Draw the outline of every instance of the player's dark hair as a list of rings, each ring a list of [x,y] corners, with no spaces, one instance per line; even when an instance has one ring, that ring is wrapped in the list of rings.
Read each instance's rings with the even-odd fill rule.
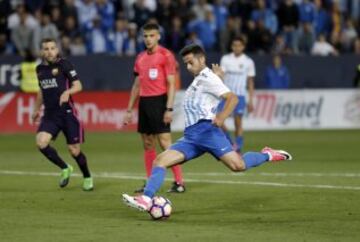
[[[236,41],[239,41],[245,46],[247,42],[245,37],[240,35],[238,36],[236,36],[232,39],[232,43]]]
[[[143,26],[143,30],[155,30],[160,31],[160,28],[158,24],[154,23],[148,23]]]
[[[200,56],[205,56],[205,52],[201,46],[196,44],[190,44],[186,46],[179,52],[182,57],[186,56],[187,55],[192,53],[193,55]]]
[[[56,39],[52,38],[43,38],[40,43],[40,47],[42,47],[42,44],[52,42],[54,42],[56,45],[57,43]]]

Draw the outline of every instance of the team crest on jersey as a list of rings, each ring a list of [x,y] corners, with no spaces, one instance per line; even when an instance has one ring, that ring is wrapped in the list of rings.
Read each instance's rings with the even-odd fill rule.
[[[149,71],[148,75],[149,73],[149,77],[152,81],[153,80],[157,79],[158,75],[158,69],[154,68],[150,68]]]
[[[58,68],[53,68],[55,69],[52,69],[51,73],[52,71],[52,75],[56,76],[57,74],[58,76],[59,70]]]

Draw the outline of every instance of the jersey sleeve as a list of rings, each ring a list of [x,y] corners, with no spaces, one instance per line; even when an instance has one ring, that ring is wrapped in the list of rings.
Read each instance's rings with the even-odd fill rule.
[[[171,75],[175,75],[176,71],[176,60],[173,54],[169,51],[165,53],[165,64],[164,68],[165,74],[166,76]]]
[[[70,82],[72,82],[78,80],[79,80],[78,74],[77,74],[76,70],[75,70],[73,65],[68,61],[67,60],[63,60],[63,61],[62,65],[65,76],[67,77]]]
[[[139,63],[138,65],[139,61],[139,57],[137,57],[134,64],[133,72],[135,76],[138,76],[139,74],[139,65],[138,67]]]
[[[249,59],[248,70],[248,77],[255,77],[256,74],[254,61],[251,59]]]
[[[207,78],[207,84],[206,82],[207,89],[209,93],[216,96],[216,97],[220,97],[224,94],[230,92],[230,90],[224,83],[217,75],[213,74],[212,76],[211,74],[211,78]]]

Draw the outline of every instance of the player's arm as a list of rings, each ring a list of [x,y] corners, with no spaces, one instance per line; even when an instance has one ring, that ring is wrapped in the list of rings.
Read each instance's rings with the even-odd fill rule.
[[[64,59],[61,63],[61,66],[64,74],[70,82],[71,83],[71,87],[63,92],[61,96],[60,97],[59,105],[61,106],[63,104],[68,102],[71,95],[73,95],[82,91],[82,85],[79,78],[77,73],[73,66],[69,61],[65,60]]]
[[[228,117],[232,114],[238,102],[238,97],[232,92],[227,92],[223,94],[222,93],[221,98],[225,99],[225,103],[222,112],[218,113],[213,121],[213,124],[219,127],[221,127],[226,119]]]
[[[63,92],[61,96],[60,97],[60,107],[63,103],[67,103],[69,100],[70,96],[80,92],[82,91],[82,85],[80,81],[81,80],[76,80],[72,82],[72,86],[70,88]]]
[[[41,107],[43,103],[43,97],[42,92],[40,89],[37,94],[33,111],[32,115],[32,119],[33,123],[35,123],[39,122],[40,118],[40,113]]]
[[[247,106],[248,106],[247,108],[249,113],[253,111],[254,109],[254,101],[253,103],[254,97],[254,89],[255,91],[254,77],[248,77],[247,82],[247,87],[249,95],[249,101]]]
[[[173,104],[174,106],[175,90],[176,90],[175,85],[176,80],[175,79],[175,75],[168,75],[167,78],[167,99],[166,108],[167,108],[164,114],[164,118],[163,119],[164,123],[170,123],[172,122]]]
[[[139,78],[140,77],[136,76],[131,90],[130,97],[128,104],[127,113],[124,120],[124,124],[126,125],[130,123],[132,118],[132,114],[133,108],[137,99],[139,95],[139,89],[140,91],[139,82]]]
[[[176,70],[176,60],[173,54],[169,52],[166,56],[166,63],[164,67],[165,73],[166,73],[167,89],[167,97],[166,110],[163,117],[163,122],[167,124],[172,122],[172,118],[174,101],[175,96],[176,84],[176,80],[175,76]]]

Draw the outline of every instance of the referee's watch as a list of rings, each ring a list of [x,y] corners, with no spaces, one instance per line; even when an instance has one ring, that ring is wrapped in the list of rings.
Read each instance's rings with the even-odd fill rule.
[[[173,110],[173,108],[166,108],[166,111],[172,112]]]

